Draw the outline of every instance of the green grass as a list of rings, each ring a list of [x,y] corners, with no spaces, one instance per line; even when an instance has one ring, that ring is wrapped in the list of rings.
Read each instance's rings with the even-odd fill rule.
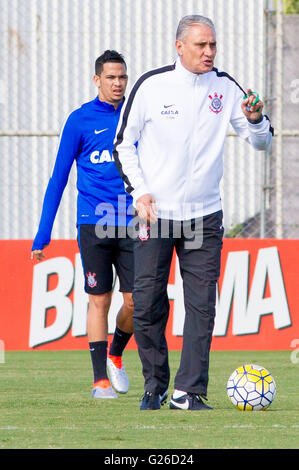
[[[90,397],[92,378],[89,351],[36,351],[32,352],[5,352],[5,363],[0,365],[0,449],[285,449],[298,448],[299,438],[298,382],[299,364],[293,364],[290,359],[290,352],[211,352],[209,401],[215,410],[204,412],[197,412],[169,410],[168,404],[158,411],[140,411],[139,407],[143,389],[143,380],[139,358],[136,351],[126,351],[124,357],[131,384],[130,392],[114,400],[95,400]],[[264,412],[240,412],[233,407],[226,396],[226,382],[231,372],[239,365],[252,362],[261,365],[270,370],[276,381],[277,394],[270,408]],[[172,379],[179,363],[179,351],[170,351],[170,360]],[[168,391],[172,392],[173,381]]]

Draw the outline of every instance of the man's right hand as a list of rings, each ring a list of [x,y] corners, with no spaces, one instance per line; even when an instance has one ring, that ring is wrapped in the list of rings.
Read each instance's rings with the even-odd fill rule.
[[[155,223],[157,220],[157,215],[156,202],[152,195],[148,193],[138,198],[136,205],[136,209],[139,217],[147,222],[150,222]]]
[[[31,253],[31,259],[35,259],[39,261],[42,261],[45,256],[42,250],[33,250]]]

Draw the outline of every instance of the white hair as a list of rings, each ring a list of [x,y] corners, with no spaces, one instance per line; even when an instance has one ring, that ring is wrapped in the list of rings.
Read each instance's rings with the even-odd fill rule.
[[[216,32],[214,24],[209,18],[199,15],[187,15],[182,18],[179,23],[177,28],[176,35],[176,39],[179,40],[183,40],[185,37],[190,27],[196,24],[201,24],[207,26],[211,28],[215,36],[216,36]]]

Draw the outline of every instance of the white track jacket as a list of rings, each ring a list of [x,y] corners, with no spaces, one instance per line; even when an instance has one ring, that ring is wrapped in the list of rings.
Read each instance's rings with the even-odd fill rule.
[[[157,202],[158,217],[167,219],[182,220],[204,216],[222,209],[219,186],[223,171],[223,148],[228,129],[230,123],[239,136],[243,138],[257,150],[264,150],[270,147],[273,131],[267,116],[258,124],[250,124],[240,108],[245,92],[231,76],[215,68],[206,74],[194,74],[185,69],[178,58],[175,64],[166,66],[147,72],[139,78],[133,87],[128,98],[123,106],[115,138],[113,155],[127,192],[133,196],[134,207],[138,198],[147,193],[151,193]]]

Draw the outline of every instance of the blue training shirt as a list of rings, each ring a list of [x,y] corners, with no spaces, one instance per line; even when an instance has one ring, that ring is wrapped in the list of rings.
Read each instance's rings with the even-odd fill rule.
[[[115,164],[112,153],[114,139],[123,102],[115,109],[113,105],[100,101],[98,97],[93,100],[84,104],[69,115],[61,131],[55,165],[46,190],[39,227],[33,243],[32,250],[38,249],[42,250],[44,246],[50,243],[52,230],[55,218],[69,175],[74,160],[76,160],[77,170],[77,187],[78,191],[77,204],[77,225],[86,224],[96,224],[122,226],[128,225],[132,218],[132,197],[125,192],[124,185]]]

